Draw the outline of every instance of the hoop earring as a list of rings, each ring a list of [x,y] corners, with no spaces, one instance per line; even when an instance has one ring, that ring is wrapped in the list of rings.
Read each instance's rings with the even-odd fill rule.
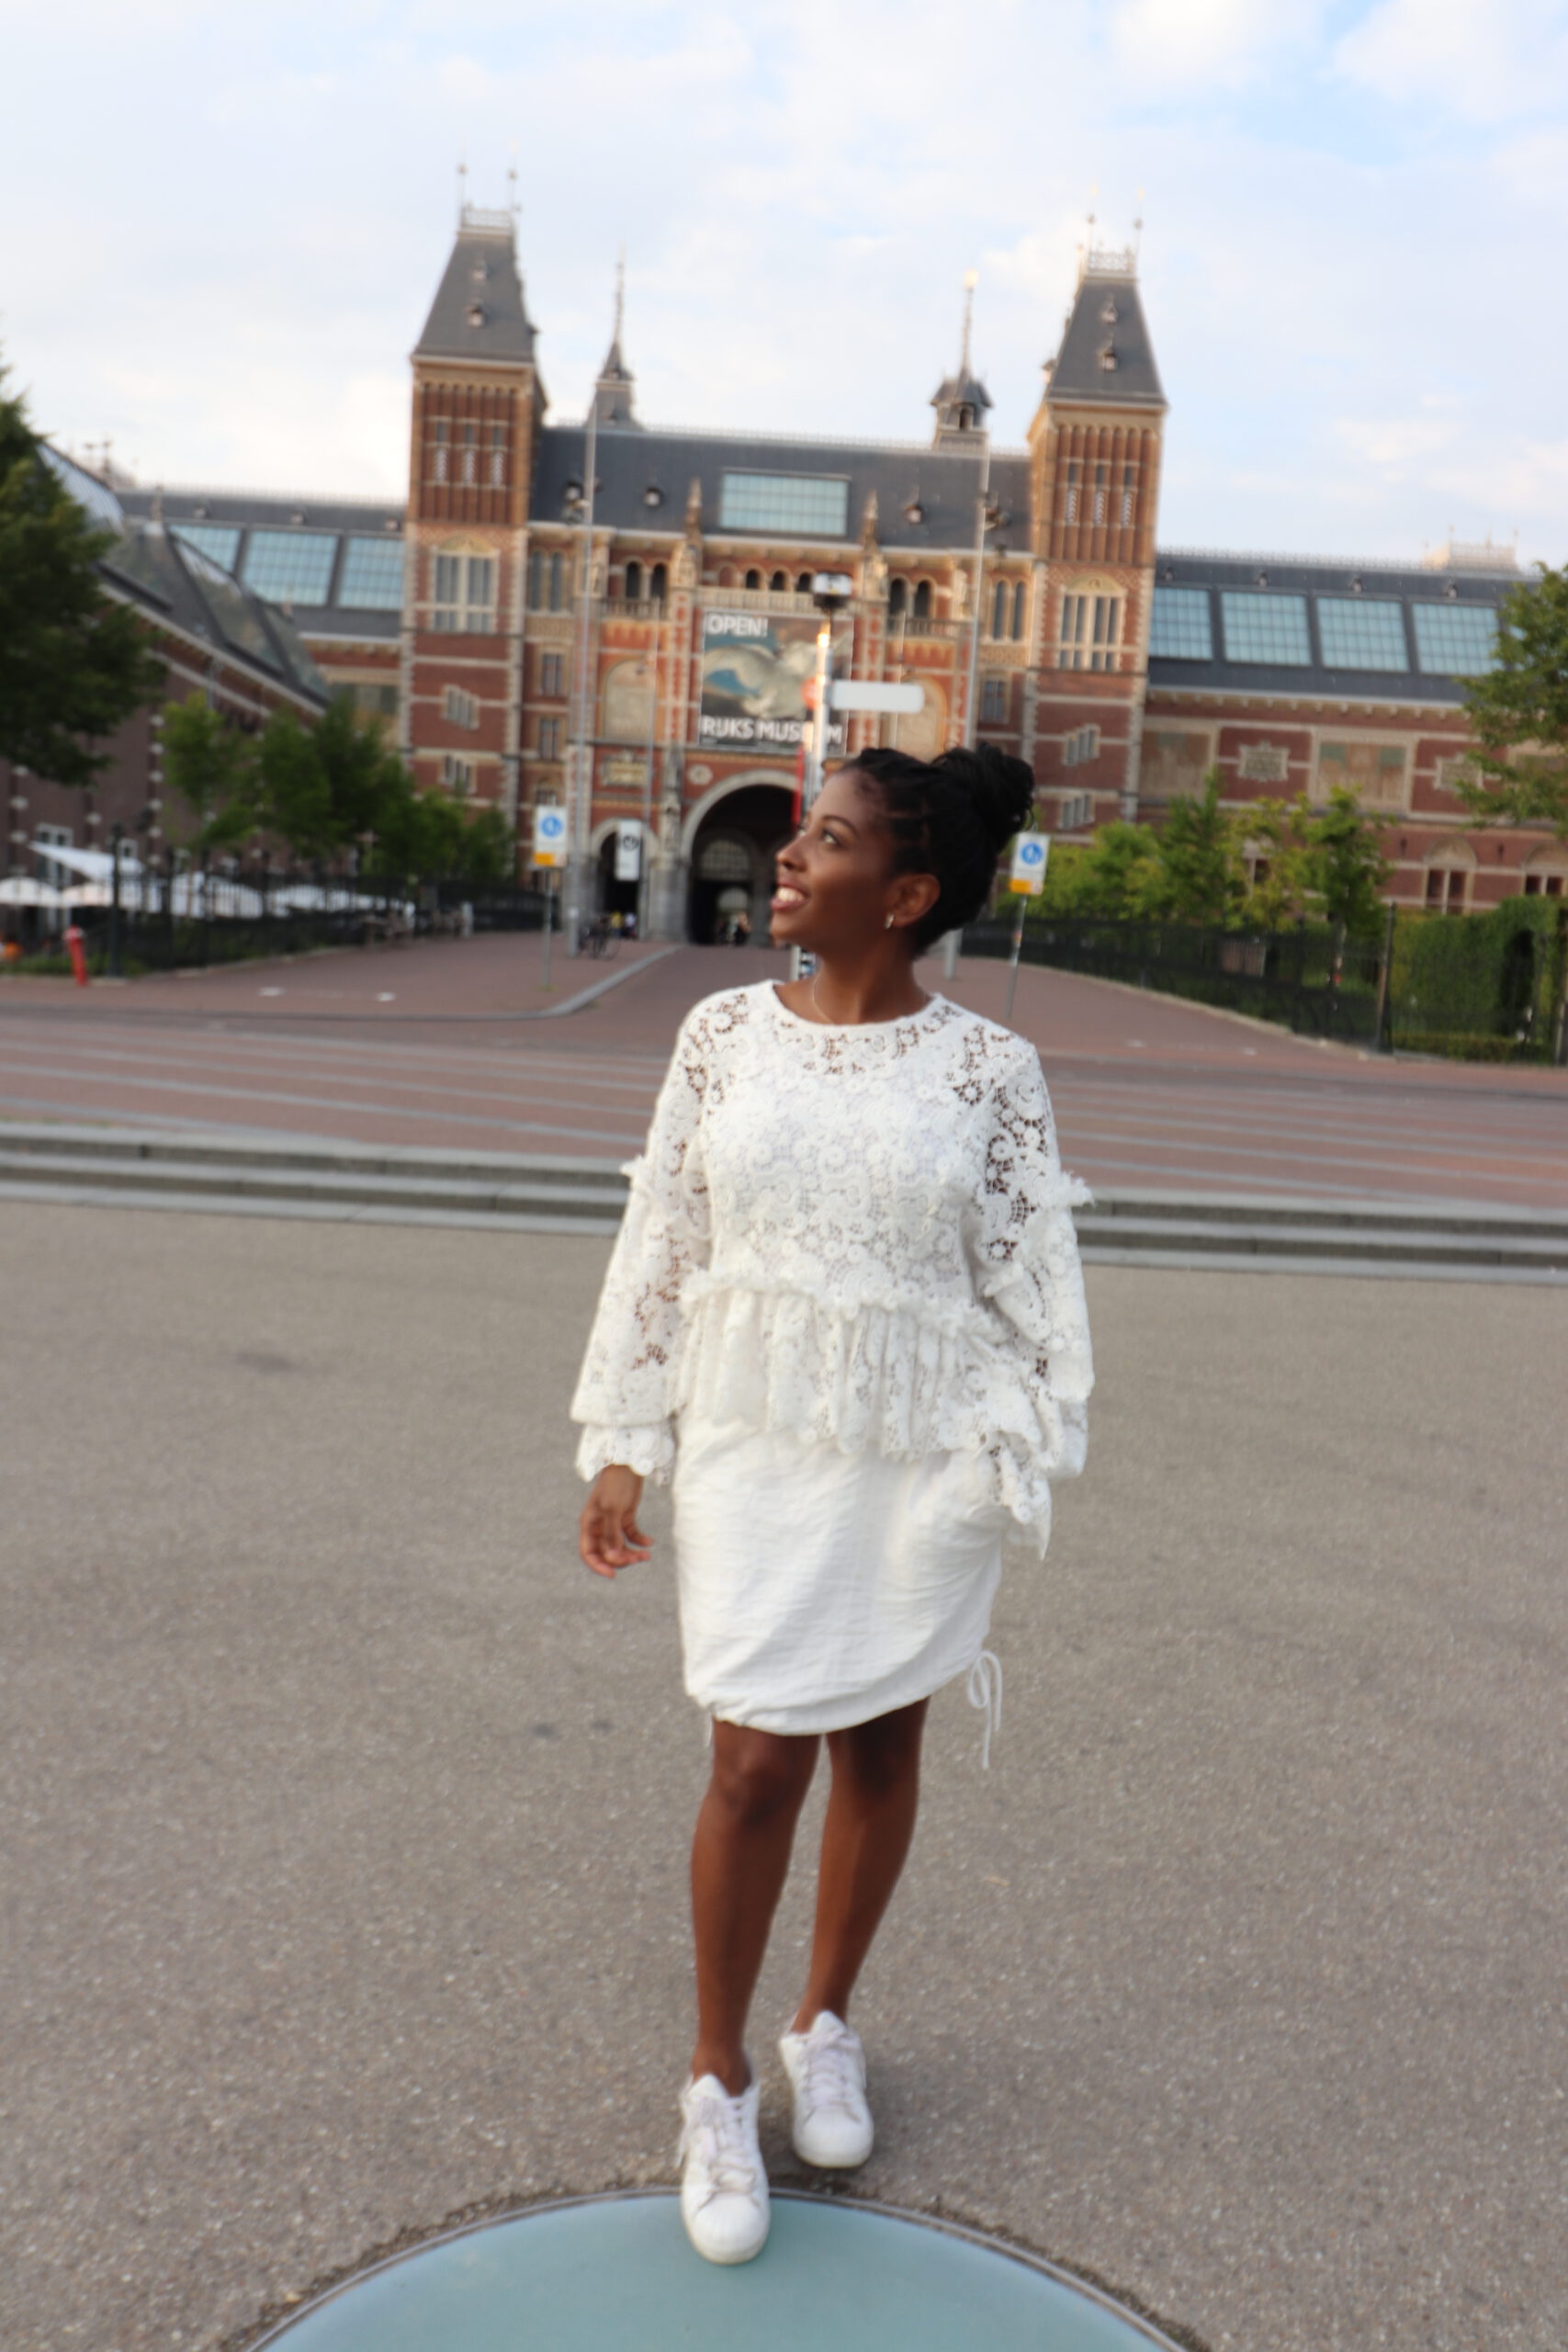
[[[895,918],[890,912],[886,919],[885,928],[891,929],[894,925]]]

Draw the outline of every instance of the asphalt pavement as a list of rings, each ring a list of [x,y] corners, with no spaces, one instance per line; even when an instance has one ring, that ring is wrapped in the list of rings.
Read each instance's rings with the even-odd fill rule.
[[[604,1240],[171,1217],[8,1204],[0,1216],[7,1315],[0,1396],[6,1688],[0,1734],[6,1887],[0,1992],[0,2338],[8,2352],[235,2346],[317,2283],[451,2217],[558,2191],[670,2179],[690,2019],[684,1850],[705,1767],[701,1723],[680,1692],[663,1497],[654,1499],[655,1561],[607,1587],[577,1566],[566,1401],[607,1250]],[[1568,1307],[1554,1291],[1094,1269],[1089,1279],[1100,1371],[1088,1477],[1064,1491],[1049,1564],[1011,1563],[995,1626],[1007,1694],[992,1770],[961,1690],[939,1697],[915,1858],[858,2001],[882,2136],[861,2190],[1005,2231],[1108,2284],[1212,2352],[1560,2352],[1568,2332],[1563,1470]],[[775,2177],[792,2178],[773,2038],[795,2003],[809,1911],[804,1846],[756,2013]]]

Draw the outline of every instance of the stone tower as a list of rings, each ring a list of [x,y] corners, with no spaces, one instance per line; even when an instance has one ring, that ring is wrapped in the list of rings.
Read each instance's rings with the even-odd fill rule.
[[[1043,567],[1043,620],[1036,706],[1035,767],[1047,794],[1057,791],[1056,820],[1065,808],[1079,813],[1067,831],[1134,812],[1146,672],[1163,424],[1166,405],[1138,290],[1135,251],[1090,246],[1083,249],[1075,295],[1029,435],[1034,553]]]

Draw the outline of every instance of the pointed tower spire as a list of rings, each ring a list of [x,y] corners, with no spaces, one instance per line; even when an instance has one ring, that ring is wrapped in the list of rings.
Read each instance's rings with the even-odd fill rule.
[[[937,413],[933,447],[982,448],[988,435],[985,417],[992,403],[985,385],[974,373],[971,352],[974,290],[977,282],[977,273],[970,269],[964,277],[964,299],[959,362],[956,373],[942,380],[931,402]]]
[[[624,323],[626,263],[624,246],[618,256],[613,335],[611,344],[596,381],[593,402],[598,426],[640,429],[640,422],[635,414],[634,377],[625,362],[621,345]]]

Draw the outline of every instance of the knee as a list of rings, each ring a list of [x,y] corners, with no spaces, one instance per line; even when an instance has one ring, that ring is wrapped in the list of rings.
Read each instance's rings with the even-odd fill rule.
[[[922,1724],[891,1721],[861,1726],[836,1736],[829,1742],[834,1779],[844,1781],[863,1804],[885,1803],[919,1782]]]
[[[816,1741],[790,1738],[736,1726],[716,1725],[712,1783],[714,1793],[728,1814],[744,1826],[757,1826],[797,1811],[807,1792],[815,1761]]]

